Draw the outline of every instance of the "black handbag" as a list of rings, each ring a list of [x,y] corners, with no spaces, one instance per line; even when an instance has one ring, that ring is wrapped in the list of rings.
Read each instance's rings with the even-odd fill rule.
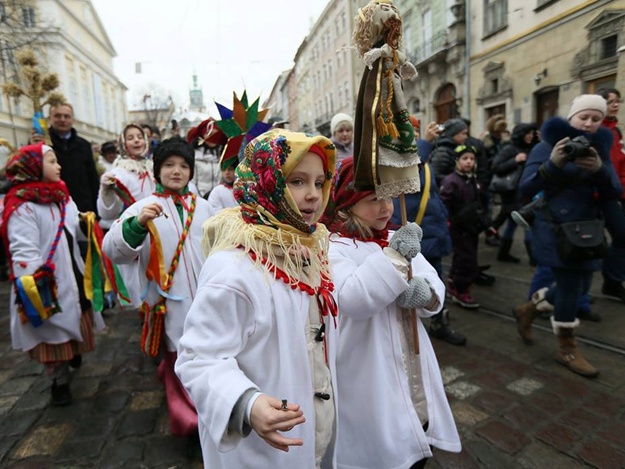
[[[523,168],[522,166],[517,166],[517,168],[509,173],[504,175],[500,175],[494,174],[491,180],[489,187],[489,191],[496,193],[503,193],[516,191],[518,187]]]
[[[554,225],[556,236],[558,254],[563,261],[585,261],[605,258],[608,254],[608,245],[605,237],[604,222],[601,218],[594,220],[588,220],[562,223]]]

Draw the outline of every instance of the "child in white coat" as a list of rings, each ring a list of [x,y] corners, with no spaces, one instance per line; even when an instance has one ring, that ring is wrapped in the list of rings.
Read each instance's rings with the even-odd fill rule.
[[[327,230],[317,222],[327,204],[335,160],[335,147],[325,136],[312,137],[282,129],[273,129],[257,137],[246,146],[244,160],[237,166],[234,190],[239,207],[224,210],[205,223],[205,247],[209,253],[200,276],[198,292],[187,317],[183,336],[180,341],[176,371],[197,406],[205,468],[277,467],[309,469],[319,466],[332,439],[335,409],[331,371],[333,367],[336,305],[331,294],[332,289],[327,260]]]
[[[27,351],[32,359],[44,364],[53,380],[51,389],[52,405],[66,405],[72,401],[69,366],[80,366],[81,355],[95,348],[92,328],[93,318],[90,302],[86,298],[83,286],[84,265],[76,240],[85,238],[79,228],[79,212],[60,176],[60,168],[53,149],[40,143],[23,147],[8,161],[6,174],[10,189],[4,200],[5,207],[2,216],[2,238],[7,247],[13,288],[10,303],[12,345],[15,349]]]
[[[334,181],[332,200],[323,220],[331,229],[330,256],[340,314],[340,337],[337,362],[339,412],[337,446],[338,468],[406,469],[423,467],[432,454],[431,446],[458,453],[461,448],[458,434],[445,394],[438,364],[427,333],[420,318],[434,316],[441,308],[445,289],[435,270],[420,253],[421,229],[413,222],[388,235],[387,226],[393,212],[392,200],[377,199],[374,192],[355,192],[353,188],[353,159],[349,157],[339,162]],[[414,352],[410,312],[404,309],[416,308],[420,355]],[[406,274],[411,263],[413,276],[409,281]]]
[[[187,394],[174,373],[174,365],[186,315],[196,294],[198,277],[205,258],[201,251],[202,225],[214,213],[208,202],[189,191],[188,184],[193,175],[194,166],[193,149],[184,140],[174,137],[159,144],[154,151],[154,177],[157,182],[155,193],[131,205],[112,226],[104,239],[103,248],[109,258],[119,264],[135,263],[148,286],[141,307],[144,319],[141,347],[148,356],[157,356],[161,350],[163,359],[159,365],[158,373],[165,385],[168,404],[171,433],[179,437],[197,433],[197,413]]]
[[[128,124],[119,135],[118,144],[120,155],[113,164],[113,169],[102,175],[100,189],[97,201],[98,212],[103,221],[105,226],[110,226],[122,213],[126,209],[136,202],[152,195],[155,189],[155,183],[152,176],[152,160],[148,158],[149,143],[142,127],[136,124]],[[130,307],[138,308],[141,303],[141,294],[145,288],[145,283],[141,281],[141,273],[136,270],[136,264],[120,265],[119,270],[131,299]]]
[[[217,213],[226,208],[235,207],[238,205],[234,197],[233,189],[235,178],[235,169],[238,164],[238,155],[234,154],[232,158],[220,161],[220,166],[222,175],[220,184],[216,185],[211,191],[208,197],[208,201],[215,211]]]

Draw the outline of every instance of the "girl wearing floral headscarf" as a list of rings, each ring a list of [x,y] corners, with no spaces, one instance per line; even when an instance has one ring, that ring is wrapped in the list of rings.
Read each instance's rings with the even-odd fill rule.
[[[152,160],[148,159],[149,142],[142,127],[136,124],[129,124],[123,130],[118,139],[118,144],[121,154],[115,161],[112,170],[102,175],[100,189],[97,202],[98,213],[104,222],[105,226],[110,226],[121,214],[125,210],[136,202],[152,195],[156,187],[152,174]],[[138,307],[142,304],[140,296],[145,286],[141,281],[141,276],[134,264],[127,264],[118,267],[131,298],[132,307]]]
[[[79,212],[60,176],[60,168],[52,148],[41,144],[23,146],[9,161],[6,168],[7,181],[12,185],[5,199],[1,231],[8,253],[13,286],[10,303],[12,344],[15,349],[26,351],[35,360],[45,364],[53,380],[51,389],[52,405],[67,405],[72,399],[69,384],[69,365],[80,366],[82,353],[92,350],[95,345],[92,332],[92,315],[90,302],[85,297],[82,278],[84,266],[76,240],[78,236],[84,239],[79,227]]]
[[[226,209],[205,223],[204,247],[208,255],[199,278],[197,294],[186,319],[184,334],[179,343],[176,371],[197,406],[205,466],[213,468],[248,467],[286,467],[313,468],[319,466],[332,437],[335,412],[332,380],[336,307],[333,298],[327,258],[327,230],[317,222],[328,200],[335,161],[335,150],[332,142],[323,136],[312,137],[282,129],[273,129],[252,140],[245,149],[245,159],[237,166],[234,193],[239,207]]]

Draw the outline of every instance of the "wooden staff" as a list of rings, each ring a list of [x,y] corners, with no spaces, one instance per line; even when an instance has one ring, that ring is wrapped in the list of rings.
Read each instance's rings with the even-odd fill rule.
[[[415,354],[419,355],[419,342],[417,322],[416,309],[408,309],[410,310],[403,309],[410,314],[413,336],[414,348]],[[402,227],[408,223],[407,216],[407,211],[406,207],[405,194],[401,193],[399,196],[401,217],[402,223]],[[412,280],[412,262],[409,262],[408,271],[408,281]]]

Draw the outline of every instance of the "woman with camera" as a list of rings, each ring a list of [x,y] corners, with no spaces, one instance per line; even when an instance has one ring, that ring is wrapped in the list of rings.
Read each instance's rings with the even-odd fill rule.
[[[555,279],[555,285],[537,295],[529,302],[514,309],[518,332],[525,343],[533,343],[531,323],[539,315],[538,306],[544,300],[554,306],[552,325],[559,344],[556,361],[573,372],[586,377],[594,377],[599,373],[581,354],[574,334],[579,324],[576,314],[579,297],[589,289],[593,271],[600,269],[600,259],[606,252],[600,207],[601,201],[618,199],[623,190],[612,166],[609,153],[613,136],[600,125],[606,113],[606,100],[597,95],[582,95],[574,98],[566,120],[556,117],[547,121],[540,130],[542,142],[535,146],[528,157],[521,179],[520,189],[522,196],[530,198],[543,190],[544,204],[537,212],[532,229],[532,246],[534,256],[541,264],[552,268]]]

